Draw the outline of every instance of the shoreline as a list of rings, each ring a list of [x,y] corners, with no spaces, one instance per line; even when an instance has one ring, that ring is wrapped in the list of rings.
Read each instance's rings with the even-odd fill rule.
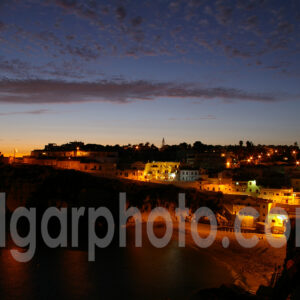
[[[256,235],[259,239],[257,245],[252,248],[245,248],[240,245],[236,239],[234,232],[227,232],[218,230],[214,242],[207,248],[200,248],[194,241],[191,232],[191,223],[187,222],[185,224],[185,245],[192,248],[202,254],[208,255],[218,263],[226,268],[229,272],[234,284],[253,294],[255,294],[258,289],[261,285],[269,286],[275,266],[283,265],[286,254],[285,246],[279,248],[275,248],[270,245],[267,240],[265,234],[249,233],[242,234],[246,238],[250,238]],[[210,225],[200,223],[198,226],[198,235],[204,238],[209,235]],[[178,240],[179,227],[177,222],[173,222],[173,233],[172,238]],[[228,238],[229,244],[227,248],[223,248],[222,241],[224,237]],[[272,239],[279,239],[284,238],[283,236],[273,236]],[[132,227],[135,223],[130,222],[125,227]],[[163,223],[159,221],[153,226],[158,226]],[[142,222],[143,226],[145,222]]]
[[[196,245],[191,235],[190,223],[186,223],[185,229],[186,233],[186,245],[190,246],[199,251],[207,254],[224,266],[229,270],[235,284],[241,287],[251,293],[256,293],[260,285],[264,285],[268,286],[269,284],[276,265],[283,265],[286,254],[286,247],[274,248],[270,245],[263,234],[256,234],[250,233],[244,234],[245,238],[250,238],[255,235],[261,238],[255,247],[251,248],[243,248],[236,240],[234,232],[217,231],[216,238],[212,245],[206,249],[207,248],[201,248]],[[209,231],[210,225],[204,224],[198,224],[198,234],[203,237],[207,236]],[[228,237],[229,245],[227,248],[223,248],[222,241],[224,237]],[[272,237],[276,239],[277,237]]]

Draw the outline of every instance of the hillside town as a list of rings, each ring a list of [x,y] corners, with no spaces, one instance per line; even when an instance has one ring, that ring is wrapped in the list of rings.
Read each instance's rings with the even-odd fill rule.
[[[33,150],[30,156],[18,157],[7,157],[1,156],[2,163],[11,164],[23,164],[49,166],[60,169],[70,169],[93,174],[98,176],[164,184],[172,184],[184,188],[193,188],[204,192],[226,196],[223,205],[223,212],[219,217],[219,223],[229,226],[233,226],[234,221],[242,209],[250,206],[256,208],[258,215],[249,214],[245,217],[244,212],[242,226],[248,228],[258,228],[264,226],[265,222],[271,222],[279,231],[284,227],[287,217],[281,209],[285,210],[289,216],[295,216],[295,210],[300,204],[300,181],[299,148],[297,142],[292,146],[254,146],[252,142],[247,141],[245,147],[241,140],[237,146],[212,146],[196,142],[192,145],[184,143],[173,146],[166,145],[164,138],[160,148],[148,143],[144,144],[121,146],[105,146],[75,142],[62,145],[48,144],[43,149]]]

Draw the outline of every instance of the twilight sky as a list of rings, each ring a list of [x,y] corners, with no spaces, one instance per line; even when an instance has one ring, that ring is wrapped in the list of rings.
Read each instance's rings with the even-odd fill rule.
[[[265,144],[290,144],[300,140],[299,132],[300,122],[300,4],[299,0],[216,0],[153,0],[149,1],[43,0],[0,0],[0,151],[9,154],[16,148],[23,154],[50,142],[62,143],[78,139],[87,143],[114,144],[149,142],[159,145],[164,136],[167,143],[192,142],[199,140],[205,143],[222,144],[237,143],[242,139]]]

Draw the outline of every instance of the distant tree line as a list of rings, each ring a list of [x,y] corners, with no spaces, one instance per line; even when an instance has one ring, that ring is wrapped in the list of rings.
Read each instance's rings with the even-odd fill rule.
[[[292,145],[281,145],[277,146],[273,145],[256,145],[251,141],[247,140],[245,143],[241,140],[237,145],[228,145],[224,146],[220,145],[211,145],[205,144],[200,141],[197,141],[191,144],[184,142],[174,145],[163,145],[161,148],[147,142],[137,144],[117,145],[84,144],[83,142],[72,142],[58,146],[55,144],[46,145],[44,150],[51,151],[74,151],[78,149],[85,151],[95,151],[118,152],[119,156],[120,162],[129,163],[136,161],[141,161],[145,162],[150,161],[181,161],[189,154],[191,155],[197,153],[226,153],[231,152],[239,159],[244,159],[254,155],[267,154],[270,149],[277,149],[277,154],[268,159],[281,159],[281,156],[290,156],[293,150],[299,154],[299,149],[297,141]]]

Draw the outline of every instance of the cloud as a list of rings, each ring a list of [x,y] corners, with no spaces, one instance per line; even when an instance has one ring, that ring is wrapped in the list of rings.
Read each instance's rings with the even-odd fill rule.
[[[51,61],[46,64],[37,66],[17,59],[8,60],[0,56],[0,72],[9,76],[13,76],[17,78],[45,78],[56,78],[81,79],[85,78],[87,74],[90,75],[103,76],[104,74],[100,72],[94,72],[85,68],[80,64],[73,60],[69,61],[63,61],[58,64],[52,61]]]
[[[17,79],[32,78],[46,79],[65,80],[75,80],[79,79],[83,80],[88,76],[94,76],[97,78],[102,78],[105,74],[99,70],[94,70],[87,68],[85,64],[75,59],[71,59],[63,61],[50,61],[45,64],[37,65],[17,59],[8,60],[0,56],[0,74],[3,76],[0,76],[0,81],[5,75],[5,77]]]
[[[127,13],[124,7],[123,6],[119,6],[116,10],[116,12],[115,10],[117,16],[120,21],[122,21],[126,18],[127,14]]]
[[[215,44],[223,50],[226,56],[231,57],[249,58],[258,56],[257,55],[257,53],[253,52],[248,51],[250,50],[239,49],[230,45],[226,44],[221,40],[218,40]]]
[[[51,113],[55,113],[54,111],[47,109],[41,109],[37,110],[28,111],[16,112],[0,112],[0,116],[4,116],[19,115],[38,115]]]
[[[67,12],[76,15],[81,18],[86,19],[92,23],[101,27],[103,26],[103,24],[100,19],[99,15],[97,13],[98,5],[97,1],[93,0],[82,2],[75,0],[55,0],[54,3],[58,6],[62,8]],[[52,2],[45,2],[46,6],[47,5]]]
[[[209,51],[213,51],[213,47],[204,39],[202,39],[197,37],[194,39],[196,43],[197,43],[201,46],[209,50]]]
[[[253,25],[257,25],[258,20],[257,16],[253,15],[249,17],[248,17],[246,21],[248,23],[246,24]]]
[[[69,9],[74,9],[76,7],[77,1],[75,0],[57,0],[55,1],[57,5],[61,6],[62,8]]]
[[[62,50],[62,54],[68,53],[69,54],[74,56],[78,56],[87,61],[99,58],[101,54],[100,53],[99,51],[94,51],[84,46],[75,46],[67,45],[65,49],[66,50]]]
[[[66,0],[29,0],[24,2],[47,7],[52,6],[56,8],[57,15],[52,20],[54,27],[41,24],[33,29],[21,20],[5,26],[11,38],[1,39],[8,47],[30,55],[34,52],[38,56],[44,54],[52,58],[64,56],[64,60],[71,56],[82,62],[93,61],[101,62],[101,58],[114,56],[118,57],[133,56],[137,58],[145,56],[171,55],[175,57],[180,53],[187,55],[202,54],[206,49],[217,55],[222,53],[228,57],[248,60],[259,59],[265,54],[278,53],[278,50],[287,52],[295,46],[299,30],[296,20],[297,13],[290,3],[283,5],[284,9],[266,0],[237,1],[216,0],[212,1],[202,0],[176,0],[152,2],[146,1],[140,1],[136,4],[132,4],[128,1]],[[86,28],[83,23],[89,23],[89,34],[84,35],[72,25],[75,18]],[[62,33],[55,28],[55,24],[64,24],[66,30]],[[101,48],[97,47],[94,43],[101,43]],[[253,43],[252,47],[248,48],[247,43]],[[51,14],[49,14],[49,24],[51,24]]]
[[[277,32],[281,34],[289,34],[293,32],[294,30],[294,25],[287,22],[279,22],[277,28]]]
[[[216,87],[210,88],[202,86],[198,84],[190,83],[158,82],[146,81],[104,80],[96,82],[70,82],[54,80],[6,80],[0,81],[0,103],[46,104],[47,103],[72,103],[95,102],[128,103],[135,101],[148,101],[155,100],[159,98],[170,98],[202,100],[217,99],[225,100],[226,102],[237,101],[247,101],[274,102],[284,100],[279,95],[267,94],[251,93],[232,88]]]
[[[242,28],[258,36],[261,36],[262,34],[261,30],[259,28],[259,20],[257,16],[255,15],[250,15],[245,21],[245,25],[242,24],[241,27]]]
[[[5,29],[6,26],[5,25],[1,20],[0,22],[0,32]]]
[[[141,25],[142,21],[143,23],[143,18],[141,16],[137,16],[137,17],[131,19],[131,22],[132,26],[137,26]]]
[[[178,1],[172,1],[168,6],[170,10],[174,13],[178,12],[178,11],[180,7],[180,2]]]
[[[222,24],[220,25],[225,25],[231,21],[233,12],[233,8],[224,3],[226,3],[226,1],[221,0],[217,0],[215,3],[216,12],[215,17],[218,23]]]
[[[66,35],[65,38],[69,41],[70,41],[75,39],[75,35],[73,35],[69,34],[71,35]]]
[[[237,8],[250,11],[260,8],[266,4],[267,2],[267,0],[251,0],[253,1],[238,0],[237,3]]]
[[[0,71],[3,72],[10,73],[19,76],[26,76],[29,68],[29,64],[22,61],[18,59],[7,60],[2,57],[0,57]]]

